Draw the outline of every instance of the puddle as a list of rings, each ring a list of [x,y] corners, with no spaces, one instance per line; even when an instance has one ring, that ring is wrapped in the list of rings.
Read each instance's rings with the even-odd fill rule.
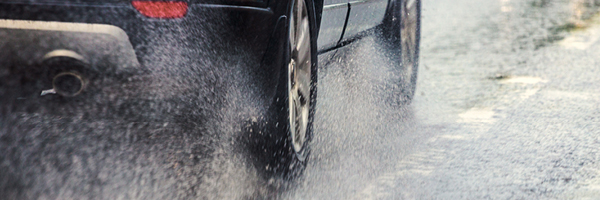
[[[568,49],[576,49],[583,50],[587,49],[593,44],[597,42],[600,37],[600,27],[595,27],[582,31],[574,32],[570,35],[566,37],[562,40],[558,42],[559,45],[564,47]]]
[[[558,45],[568,49],[574,49],[583,50],[587,49],[592,45],[597,42],[600,37],[600,14],[595,14],[588,18],[579,16],[583,14],[575,14],[577,15],[573,21],[575,21],[559,28],[560,29],[568,31],[569,35],[562,40],[558,42]],[[579,8],[574,10],[580,10]]]
[[[530,84],[545,83],[548,81],[538,77],[533,77],[521,76],[517,76],[515,77],[507,77],[500,80],[500,83],[503,84]]]
[[[461,118],[460,122],[467,123],[492,123],[496,120],[493,119],[495,112],[488,108],[471,108],[471,109],[461,114],[459,114],[460,119]]]

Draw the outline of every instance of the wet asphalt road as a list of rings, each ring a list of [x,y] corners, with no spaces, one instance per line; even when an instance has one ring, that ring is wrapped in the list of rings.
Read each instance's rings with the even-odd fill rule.
[[[600,85],[598,60],[600,56],[600,17],[595,15],[597,8],[592,1],[554,1],[534,0],[518,1],[458,0],[423,1],[420,68],[416,96],[410,106],[398,106],[388,101],[390,68],[379,53],[375,37],[368,37],[341,50],[320,56],[321,70],[312,158],[303,178],[299,179],[296,187],[281,194],[284,199],[600,199],[600,106]]]

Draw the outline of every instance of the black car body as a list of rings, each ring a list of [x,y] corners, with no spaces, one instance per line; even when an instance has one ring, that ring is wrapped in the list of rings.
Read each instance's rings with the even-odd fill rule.
[[[30,65],[40,62],[45,54],[55,49],[72,48],[78,49],[87,58],[97,58],[107,54],[107,51],[112,51],[114,65],[140,66],[150,68],[160,64],[147,57],[177,57],[173,55],[154,53],[169,45],[180,43],[181,48],[198,49],[194,40],[206,39],[205,31],[191,32],[182,30],[214,29],[212,37],[234,38],[239,41],[236,45],[243,46],[253,55],[248,57],[259,59],[268,74],[277,74],[279,65],[271,66],[274,62],[264,64],[265,55],[281,53],[281,51],[272,47],[274,43],[281,43],[275,36],[276,31],[282,31],[288,25],[280,18],[287,15],[289,1],[260,0],[254,1],[242,0],[238,1],[200,0],[176,1],[186,3],[186,10],[183,16],[173,17],[152,17],[146,16],[134,7],[131,0],[107,0],[103,1],[85,0],[9,0],[0,2],[0,11],[1,27],[6,29],[37,30],[41,32],[68,32],[69,27],[59,31],[62,21],[78,28],[71,28],[73,33],[90,32],[85,30],[91,26],[106,25],[94,35],[115,37],[107,40],[121,44],[121,48],[98,52],[94,47],[96,43],[81,42],[78,46],[70,37],[54,38],[49,36],[48,40],[66,40],[72,45],[50,44],[44,48],[4,50],[10,46],[27,44],[31,41],[19,41],[8,36],[10,43],[4,43],[3,52],[16,55],[5,55],[14,63],[17,57]],[[318,30],[318,51],[322,52],[336,47],[344,41],[351,39],[361,32],[381,24],[388,2],[387,0],[327,0],[323,1],[314,1]],[[165,37],[175,38],[167,43],[158,44],[153,42]],[[275,80],[266,80],[265,85],[276,85]],[[269,94],[273,93],[275,87],[265,87],[272,90]],[[100,44],[109,42],[107,41],[96,41]],[[210,23],[213,27],[199,23]],[[213,25],[216,21],[223,26]],[[29,28],[21,24],[30,24]],[[22,38],[22,34],[14,33]]]

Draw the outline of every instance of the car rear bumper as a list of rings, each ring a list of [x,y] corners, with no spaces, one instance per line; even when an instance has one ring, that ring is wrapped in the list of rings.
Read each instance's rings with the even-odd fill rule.
[[[0,3],[0,19],[4,20],[3,30],[12,28],[6,26],[8,20],[19,20],[13,22],[33,21],[30,23],[45,24],[41,22],[63,22],[84,28],[104,27],[100,29],[116,32],[119,41],[124,43],[122,33],[126,35],[131,47],[134,51],[138,62],[145,66],[150,67],[144,58],[146,54],[160,50],[165,46],[157,45],[155,41],[169,37],[171,43],[163,45],[176,45],[182,48],[197,48],[198,40],[213,40],[216,36],[220,40],[239,40],[249,44],[243,48],[249,48],[258,56],[264,54],[268,41],[272,34],[277,19],[270,9],[244,6],[205,4],[191,4],[185,17],[178,19],[156,19],[145,17],[129,4],[120,3],[92,4],[88,5],[74,4],[55,5],[51,4]],[[69,32],[73,26],[63,26],[63,30],[57,25],[53,31]],[[40,45],[43,41],[36,41],[24,44],[31,46]],[[243,42],[235,45],[244,46]]]
[[[58,50],[67,50],[78,53],[81,60],[94,66],[100,66],[106,63],[123,68],[134,68],[139,67],[139,63],[126,33],[121,29],[115,26],[110,25],[78,23],[21,20],[0,20],[0,33],[2,40],[0,40],[0,50],[4,53],[2,63],[18,60],[27,65],[33,65],[44,60],[52,52]]]
[[[20,69],[39,67],[44,61],[44,56],[55,50],[69,50],[81,55],[90,67],[102,74],[110,73],[131,72],[138,73],[193,70],[209,77],[211,69],[221,69],[231,67],[232,59],[242,59],[246,69],[261,87],[267,87],[262,96],[266,98],[274,93],[280,62],[266,62],[263,60],[279,57],[274,55],[279,54],[281,49],[279,43],[280,37],[275,35],[285,29],[285,25],[279,24],[280,18],[268,8],[231,5],[201,4],[190,4],[185,17],[176,19],[159,19],[145,17],[129,4],[120,3],[110,4],[60,4],[0,3],[0,39],[0,52],[4,52],[0,57],[3,68]],[[11,75],[14,71],[1,70],[0,77]],[[43,77],[46,81],[52,77]],[[21,72],[28,70],[17,70]]]

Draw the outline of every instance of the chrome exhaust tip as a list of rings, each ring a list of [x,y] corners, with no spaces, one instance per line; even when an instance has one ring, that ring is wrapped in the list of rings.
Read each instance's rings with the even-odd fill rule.
[[[78,73],[74,72],[63,72],[58,74],[53,78],[52,83],[53,89],[56,94],[67,97],[73,97],[81,94],[84,90],[87,84],[87,80],[83,76]]]
[[[58,49],[60,50],[55,50],[48,53],[43,57],[42,63],[42,67],[48,69],[48,83],[51,83],[52,88],[41,91],[41,96],[49,94],[57,94],[64,97],[74,97],[83,93],[86,88],[91,70],[89,66],[83,57],[75,52],[68,50]]]

